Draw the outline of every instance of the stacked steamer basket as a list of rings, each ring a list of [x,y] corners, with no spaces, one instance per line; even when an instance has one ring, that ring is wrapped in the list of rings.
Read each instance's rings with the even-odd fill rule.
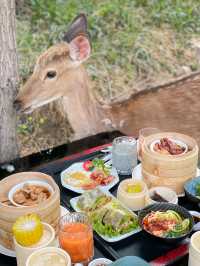
[[[142,174],[146,183],[147,183],[148,187],[161,186],[165,186],[170,188],[174,190],[179,195],[183,194],[184,190],[183,187],[185,182],[190,179],[196,176],[197,167],[198,159],[198,147],[196,141],[192,138],[186,135],[181,134],[177,133],[167,132],[160,133],[154,134],[146,138],[143,145],[142,162]],[[151,145],[154,141],[159,140],[166,137],[170,139],[178,140],[186,144],[188,148],[188,152],[178,155],[170,155],[162,154],[158,152],[152,151]]]
[[[12,230],[13,223],[15,222],[18,217],[31,213],[38,214],[42,221],[47,223],[53,226],[57,230],[58,221],[60,217],[60,192],[58,187],[54,181],[53,178],[45,174],[37,172],[22,172],[15,174],[11,175],[1,181],[0,182],[0,244],[9,249],[14,249]],[[9,206],[1,202],[1,198],[8,198],[8,193],[13,186],[22,182],[27,181],[34,180],[44,181],[48,183],[53,189],[53,193],[51,193],[50,197],[39,204],[34,206],[19,207],[15,206]]]

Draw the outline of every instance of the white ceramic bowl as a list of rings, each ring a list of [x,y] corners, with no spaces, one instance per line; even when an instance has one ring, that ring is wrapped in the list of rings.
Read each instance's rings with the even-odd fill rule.
[[[148,194],[148,190],[146,184],[142,181],[134,180],[130,178],[131,179],[126,179],[121,182],[118,187],[117,194],[117,196],[118,200],[122,202],[125,206],[134,211],[136,211],[140,210],[145,207],[145,201],[146,197]],[[128,185],[134,185],[136,184],[140,184],[142,191],[138,193],[128,193],[126,190]]]
[[[14,197],[15,192],[21,189],[22,189],[25,184],[36,185],[42,186],[48,189],[51,194],[52,195],[54,191],[51,185],[50,186],[47,182],[43,181],[35,180],[29,180],[31,181],[26,181],[18,184],[12,187],[8,194],[8,198],[13,205],[20,207],[31,207],[29,206],[25,206],[18,204],[13,200],[13,195]]]
[[[88,266],[97,266],[99,264],[103,264],[108,265],[112,263],[112,261],[108,259],[104,258],[100,258],[96,259],[90,262]]]
[[[158,201],[155,201],[150,197],[153,196],[155,190],[158,194],[168,201],[168,203],[170,203],[177,204],[178,202],[178,197],[175,191],[167,187],[164,187],[160,186],[158,187],[154,187],[149,190],[148,196],[147,200],[146,200],[148,204],[159,203]]]
[[[181,141],[182,140],[178,140],[171,138],[167,138],[172,141],[178,145],[180,145],[180,146],[185,148],[184,152],[179,155],[181,155],[185,154],[188,150],[188,148],[187,144]],[[160,139],[156,139],[158,140],[154,140],[150,145],[150,149],[152,152],[156,152],[154,149],[154,145],[158,143],[160,143]]]

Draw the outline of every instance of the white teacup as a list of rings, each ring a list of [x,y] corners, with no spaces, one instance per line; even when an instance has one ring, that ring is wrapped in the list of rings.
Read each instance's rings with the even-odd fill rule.
[[[26,262],[26,266],[40,266],[38,265],[54,266],[55,264],[55,259],[56,261],[56,265],[59,266],[71,266],[71,259],[68,253],[65,251],[59,248],[53,247],[47,247],[35,251],[29,256]]]
[[[189,250],[189,259],[188,266],[199,266],[200,264],[200,231],[199,231],[195,233],[194,233],[191,238]]]
[[[26,247],[21,245],[17,242],[15,238],[14,237],[14,242],[16,254],[17,262],[17,266],[24,266],[26,265],[26,261],[27,259],[33,252],[45,247],[54,246],[55,244],[55,231],[52,226],[46,223],[43,223],[44,229],[44,231],[46,231],[48,235],[48,238],[45,239],[44,233],[40,241],[36,244],[30,247]]]

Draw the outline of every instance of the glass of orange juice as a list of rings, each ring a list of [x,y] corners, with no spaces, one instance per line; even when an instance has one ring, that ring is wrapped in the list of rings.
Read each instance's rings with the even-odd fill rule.
[[[92,227],[89,221],[89,219],[87,215],[83,213],[73,212],[75,213],[70,213],[60,218],[59,225],[59,239],[60,247],[69,253],[72,263],[81,263],[85,265],[87,265],[89,261],[93,258],[94,252],[93,234]]]

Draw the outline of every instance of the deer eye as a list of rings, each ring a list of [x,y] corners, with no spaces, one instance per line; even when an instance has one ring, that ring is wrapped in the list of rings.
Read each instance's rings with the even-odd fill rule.
[[[46,78],[50,79],[54,79],[52,78],[56,77],[56,73],[57,75],[56,71],[48,71],[46,75]]]

